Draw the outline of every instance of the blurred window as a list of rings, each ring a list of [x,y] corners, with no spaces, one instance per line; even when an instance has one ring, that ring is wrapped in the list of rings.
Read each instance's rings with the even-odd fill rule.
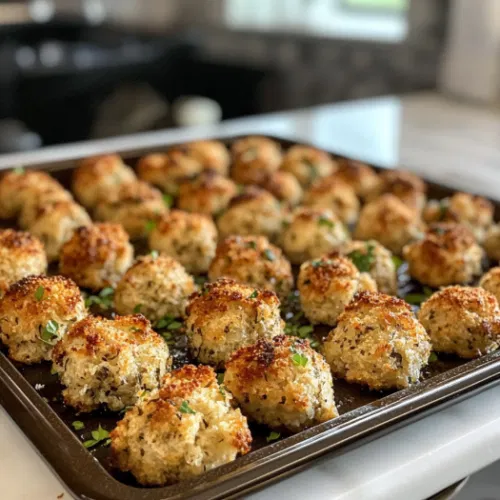
[[[293,32],[327,37],[367,39],[391,42],[399,42],[406,37],[408,25],[407,20],[407,13],[409,0],[226,0],[225,17],[227,25],[235,29],[267,31]]]

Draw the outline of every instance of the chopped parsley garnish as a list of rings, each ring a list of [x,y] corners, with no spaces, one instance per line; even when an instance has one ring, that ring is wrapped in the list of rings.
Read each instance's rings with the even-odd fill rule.
[[[280,437],[281,436],[279,432],[272,431],[269,435],[268,437],[267,435],[266,441],[269,443],[278,440]]]
[[[318,259],[311,262],[311,266],[315,268],[317,268],[325,265],[325,262],[322,260]]]
[[[250,299],[254,299],[258,297],[258,291],[256,290],[254,290],[252,294],[247,298]]]
[[[142,304],[137,304],[134,308],[133,310],[134,314],[138,314],[140,313],[142,308]]]
[[[218,373],[217,376],[217,380],[219,384],[223,384],[224,380],[224,373]]]
[[[402,266],[404,262],[400,257],[396,256],[392,256],[392,260],[397,271],[401,266]]]
[[[368,243],[366,246],[366,252],[359,250],[355,250],[346,255],[350,259],[360,272],[368,272],[375,261],[374,249],[375,249],[373,244]]]
[[[200,286],[206,285],[204,284],[207,283],[208,279],[206,276],[195,276],[194,279],[195,283]]]
[[[298,336],[301,338],[307,338],[314,330],[314,329],[312,325],[306,325],[298,327]]]
[[[40,339],[44,342],[51,345],[58,339],[58,332],[59,326],[57,322],[53,320],[49,320],[41,332]]]
[[[154,230],[156,226],[156,222],[152,220],[148,220],[145,225],[145,230],[148,234],[153,230]]]
[[[306,366],[308,362],[308,358],[302,354],[297,352],[294,352],[292,356],[292,360],[295,365],[304,367]]]
[[[316,164],[308,159],[303,158],[302,162],[309,168],[309,177],[310,183],[317,179],[318,175],[319,176]]]
[[[98,295],[90,295],[85,301],[86,308],[94,305],[98,305],[102,309],[107,310],[113,306],[113,301],[114,289],[110,287],[105,287],[107,288],[102,289]]]
[[[432,289],[428,287],[424,287],[423,292],[424,293],[413,293],[407,294],[404,298],[404,300],[408,303],[412,305],[419,305],[425,301],[433,294],[433,290]]]
[[[20,166],[13,169],[13,172],[18,175],[22,175],[26,172],[25,171],[24,167]]]
[[[276,258],[274,253],[269,249],[265,249],[264,252],[264,254],[267,260],[272,261],[274,261]]]
[[[187,401],[183,401],[180,407],[180,411],[181,413],[190,414],[196,414],[196,413],[189,405]]]
[[[283,229],[285,229],[289,227],[291,223],[290,222],[289,220],[282,220],[282,223],[281,224]]]
[[[439,360],[437,354],[435,352],[431,352],[431,353],[428,359],[428,363],[433,363]]]
[[[168,208],[171,208],[173,204],[174,199],[172,195],[170,194],[165,193],[164,195],[163,193],[163,200],[165,204]]]
[[[441,220],[441,221],[445,219],[447,215],[449,207],[449,200],[445,198],[445,199],[440,200],[439,205],[439,220]]]
[[[34,295],[36,300],[39,301],[40,301],[43,299],[44,293],[45,290],[43,286],[39,286],[36,290]]]
[[[251,248],[255,250],[257,247],[257,245],[255,241],[250,241],[247,243],[247,247]]]
[[[56,365],[52,365],[50,372],[51,375],[56,375],[58,372],[55,366]]]
[[[85,424],[81,421],[75,421],[71,424],[75,431],[76,430],[81,430],[85,428]]]
[[[108,446],[111,442],[110,435],[108,431],[102,428],[100,423],[98,429],[91,432],[92,439],[86,441],[82,444],[86,448],[91,448],[99,444],[103,444],[104,446]]]
[[[156,328],[161,329],[166,329],[171,331],[176,330],[182,327],[182,323],[178,321],[173,317],[167,315],[156,322],[155,326]]]
[[[318,225],[321,226],[325,226],[329,228],[330,229],[334,228],[335,223],[327,217],[322,215],[322,216],[319,217],[318,221]]]
[[[150,253],[152,259],[155,260],[158,258],[159,254],[160,253],[156,250],[152,250]]]

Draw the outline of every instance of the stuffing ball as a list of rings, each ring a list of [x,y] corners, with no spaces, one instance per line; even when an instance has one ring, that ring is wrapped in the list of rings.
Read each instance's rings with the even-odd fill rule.
[[[462,358],[474,358],[498,350],[500,338],[500,310],[497,300],[494,295],[482,288],[452,286],[440,290],[423,303],[419,312],[419,319],[429,334],[433,346],[433,350],[457,355]]]
[[[288,206],[293,207],[297,206],[302,201],[303,191],[301,185],[293,174],[280,170],[270,175],[262,186],[280,201],[287,204]]]
[[[81,161],[78,167],[74,172],[72,182],[72,189],[80,203],[88,209],[94,208],[101,199],[105,199],[110,193],[116,190],[119,186],[136,181],[136,176],[133,170],[123,162],[120,156],[116,154],[110,154],[101,156],[87,158]]]
[[[353,160],[343,159],[338,162],[339,163],[337,172],[335,173],[335,177],[345,182],[353,188],[357,196],[364,200],[369,193],[374,191],[378,185],[379,181],[377,173],[369,166],[363,163]]]
[[[440,223],[431,225],[423,239],[405,246],[403,250],[403,255],[409,266],[409,274],[415,279],[421,283],[435,288],[453,284],[468,283],[481,274],[482,268],[483,249],[478,245],[471,231],[464,225],[453,223]]]
[[[133,240],[145,238],[161,215],[166,213],[168,209],[164,201],[160,191],[150,186],[144,182],[138,181],[133,183],[123,184],[106,199],[104,199],[96,206],[95,215],[97,220],[117,223],[121,224]]]
[[[489,259],[496,261],[500,261],[500,225],[497,224],[490,227],[486,233],[484,241],[483,246]]]
[[[326,324],[331,326],[335,325],[339,316],[357,293],[363,291],[377,291],[377,285],[368,273],[360,273],[354,264],[346,257],[335,254],[331,254],[318,259],[306,262],[301,265],[298,280],[298,289],[300,293],[300,301],[302,310],[309,321],[314,324]]]
[[[65,388],[62,392],[65,403],[81,412],[90,412],[105,404],[111,411],[119,411],[136,403],[141,391],[152,391],[158,388],[161,380],[172,364],[167,344],[157,333],[153,331],[149,322],[144,316],[138,314],[131,316],[124,316],[111,319],[89,316],[73,325],[65,336],[55,347],[52,355],[54,368]]]
[[[361,210],[357,226],[354,233],[355,238],[361,240],[376,240],[395,254],[400,255],[404,246],[412,241],[421,237],[425,227],[418,215],[402,201],[392,194],[386,194],[367,204]]]
[[[210,367],[187,365],[166,375],[159,391],[141,401],[125,414],[111,434],[111,450],[114,463],[121,471],[131,472],[139,483],[145,486],[159,486],[193,478],[205,472],[235,460],[237,456],[249,453],[252,439],[246,419],[239,410],[234,408],[232,396],[218,385],[214,371]]]
[[[268,177],[278,170],[282,158],[280,145],[267,137],[249,137],[235,141],[231,148],[233,156],[232,176],[235,182],[242,184],[253,184],[262,185]]]
[[[62,202],[74,202],[72,195],[61,187],[50,186],[34,192],[26,199],[20,212],[18,222],[21,228],[28,229],[33,226],[40,215],[50,210],[53,205]]]
[[[148,255],[137,259],[135,263],[125,274],[117,286],[114,298],[115,308],[119,314],[131,314],[135,312],[140,312],[152,321],[157,321],[166,316],[175,317],[180,317],[184,316],[188,298],[196,289],[193,279],[185,270],[183,266],[171,257],[164,255]]]
[[[302,187],[307,188],[315,181],[320,178],[327,177],[334,173],[337,169],[337,164],[327,152],[312,147],[297,145],[290,148],[284,156],[283,161],[281,165],[281,169],[294,175],[300,183]]]
[[[155,227],[149,234],[149,247],[175,259],[183,265],[187,271],[195,274],[206,273],[215,254],[217,243],[217,228],[211,219],[205,215],[185,212],[178,210],[173,210],[158,221]]]
[[[222,142],[214,140],[202,140],[185,144],[177,149],[184,150],[186,154],[194,158],[202,165],[203,169],[209,170],[217,172],[223,176],[227,176],[229,172],[229,167],[231,162],[231,158],[228,150]]]
[[[245,284],[274,291],[281,298],[287,297],[293,286],[293,277],[290,263],[283,255],[281,249],[269,243],[268,238],[261,236],[250,236],[246,237],[236,236],[230,236],[218,244],[216,253],[208,272],[209,280],[214,281],[221,277],[230,278]]]
[[[229,357],[231,353],[242,347],[252,344],[261,338],[270,339],[282,333],[283,324],[280,315],[280,301],[274,292],[267,290],[258,290],[230,279],[221,279],[213,283],[207,283],[202,291],[195,294],[190,298],[186,311],[187,315],[186,328],[188,339],[188,345],[193,356],[203,363],[223,367],[224,363]]]
[[[338,412],[335,405],[332,377],[329,367],[324,358],[310,347],[308,341],[281,335],[270,340],[261,339],[255,344],[236,351],[227,362],[223,383],[236,399],[244,414],[255,421],[275,429],[285,429],[291,432],[298,432],[314,425],[325,422],[338,416]]]
[[[421,178],[410,172],[399,170],[386,170],[379,175],[379,181],[371,192],[367,194],[366,201],[372,201],[384,194],[391,194],[403,201],[406,206],[415,210],[416,212],[421,213],[426,203],[426,184]]]
[[[480,286],[492,294],[497,298],[497,301],[500,301],[500,267],[496,267],[491,269],[485,274],[484,274],[479,283],[479,287]]]
[[[375,240],[370,240],[366,241],[353,241],[346,243],[341,252],[348,257],[356,266],[362,272],[368,272],[377,284],[378,291],[390,295],[396,295],[398,286],[397,279],[397,269],[391,252]]]
[[[0,231],[0,296],[14,283],[27,276],[45,274],[47,270],[47,260],[43,246],[39,239],[26,232],[19,232],[12,229],[4,229]]]
[[[457,222],[468,226],[472,231],[478,241],[482,242],[485,236],[486,232],[493,222],[493,215],[494,209],[492,203],[485,198],[461,192],[457,192],[453,196],[439,200],[432,200],[428,202],[423,214],[424,220],[429,223],[438,221]]]
[[[10,286],[0,302],[0,340],[9,348],[9,356],[16,361],[27,364],[31,364],[51,359],[51,355],[54,345],[62,338],[73,324],[86,316],[87,312],[79,289],[74,282],[61,276],[50,277],[44,276],[28,276]]]
[[[238,189],[235,183],[231,180],[211,170],[207,170],[192,180],[181,184],[179,188],[179,195],[177,201],[177,205],[179,209],[189,212],[205,214],[212,216],[216,216],[223,212],[229,204],[230,200],[238,194]]]
[[[315,208],[316,207],[299,207],[292,215],[291,221],[286,224],[280,239],[281,246],[289,259],[293,264],[300,264],[308,260],[316,258],[333,251],[339,250],[350,238],[349,234],[343,224],[331,210]]]
[[[71,201],[56,202],[46,207],[39,215],[34,223],[29,229],[30,233],[39,238],[44,245],[48,260],[51,262],[57,260],[62,247],[72,236],[75,230],[82,226],[88,226],[92,223],[89,215],[83,207]]]
[[[14,169],[4,174],[0,180],[0,219],[10,219],[18,216],[26,201],[33,197],[36,192],[49,189],[60,190],[64,189],[57,181],[48,174],[41,171],[18,169]]]
[[[279,203],[271,194],[264,190],[252,186],[242,194],[232,199],[226,211],[217,219],[217,225],[221,239],[231,235],[263,235],[267,237],[272,241],[275,241],[281,231],[284,216],[284,212]]]
[[[316,181],[305,193],[303,201],[304,206],[309,206],[330,209],[338,216],[340,220],[346,224],[353,224],[358,218],[360,207],[359,201],[353,189],[348,184],[333,176]]]
[[[99,290],[109,286],[114,287],[133,262],[134,251],[127,234],[120,224],[100,223],[94,225],[81,227],[76,230],[71,238],[63,246],[60,253],[59,269],[61,274],[72,279],[81,287],[88,288],[94,290]]]
[[[147,155],[139,160],[137,168],[137,172],[140,179],[158,187],[167,193],[172,195],[176,195],[180,184],[184,181],[192,178],[199,174],[203,169],[202,165],[199,160],[180,149],[175,149],[165,153],[156,153]]]
[[[373,390],[403,389],[419,380],[422,368],[427,364],[431,351],[431,345],[425,329],[416,319],[409,304],[398,298],[378,293],[362,292],[346,308],[344,312],[339,318],[336,328],[331,331],[324,343],[324,353],[334,375],[349,382],[366,385]]]

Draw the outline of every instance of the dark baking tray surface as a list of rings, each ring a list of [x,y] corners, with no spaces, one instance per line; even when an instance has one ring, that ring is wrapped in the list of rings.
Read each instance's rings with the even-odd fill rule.
[[[424,381],[408,389],[391,393],[373,392],[340,380],[335,380],[335,396],[341,417],[268,445],[265,439],[270,430],[252,426],[255,444],[249,454],[192,480],[161,488],[146,488],[138,486],[130,475],[116,473],[111,467],[108,448],[101,447],[93,451],[86,450],[81,443],[98,424],[111,431],[118,419],[115,414],[101,412],[77,416],[74,411],[64,406],[60,398],[61,387],[56,376],[50,374],[50,364],[24,366],[11,363],[0,346],[0,402],[37,448],[75,497],[87,500],[160,500],[183,498],[215,499],[236,496],[267,484],[295,471],[328,452],[340,453],[367,440],[392,430],[437,409],[470,396],[500,381],[500,351],[466,363],[453,357],[440,356],[438,361],[429,365],[424,374]],[[50,171],[68,188],[74,161],[63,161],[35,166]],[[144,150],[117,151],[133,166],[138,156],[161,148],[148,148]],[[454,190],[428,182],[430,197],[439,198],[449,195]],[[85,430],[75,432],[70,425],[75,419],[85,422]],[[286,148],[296,143],[273,137]],[[500,213],[500,204],[495,204],[497,220]],[[232,139],[224,139],[227,144]]]

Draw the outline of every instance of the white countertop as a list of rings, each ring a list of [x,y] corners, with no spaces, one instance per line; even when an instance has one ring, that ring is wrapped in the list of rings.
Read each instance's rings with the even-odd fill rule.
[[[430,93],[402,98],[381,98],[225,122],[221,126],[159,132],[135,136],[134,145],[150,146],[208,136],[265,133],[303,140],[331,150],[350,155],[385,166],[402,165],[435,180],[498,198],[497,187],[500,177],[500,115],[492,111],[453,103]],[[367,500],[388,499],[422,500],[467,475],[500,458],[500,388],[496,387],[337,457],[325,457],[308,469],[250,496],[258,500],[285,497],[289,500],[313,497],[317,499]],[[66,499],[71,497],[4,410],[0,408],[0,499],[5,500],[55,500],[63,492]],[[108,142],[96,141],[83,147],[78,145],[56,147],[25,154],[0,156],[0,168],[35,160],[41,163],[71,154],[75,157],[118,149],[130,144],[130,138],[119,138]]]

